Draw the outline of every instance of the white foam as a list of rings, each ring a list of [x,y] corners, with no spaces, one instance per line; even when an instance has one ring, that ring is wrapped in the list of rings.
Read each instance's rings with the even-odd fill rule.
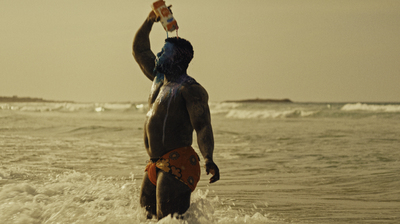
[[[103,107],[106,109],[111,110],[126,110],[132,107],[132,104],[130,103],[106,103],[104,105],[103,103]]]
[[[305,117],[313,115],[316,112],[310,111],[305,111],[294,109],[292,110],[277,111],[275,110],[230,110],[226,116],[226,117],[230,118],[249,119],[259,118],[263,119],[270,118],[280,118],[301,117]]]
[[[357,104],[347,104],[342,107],[341,110],[348,111],[353,111],[360,110],[365,111],[384,112],[400,112],[400,105],[375,105],[373,104],[371,105],[359,103],[355,103]]]
[[[210,102],[209,105],[211,114],[216,114],[227,113],[231,110],[239,107],[243,104],[237,103],[232,103],[224,102],[220,103],[214,102]]]
[[[210,198],[207,190],[196,189],[191,198],[191,206],[185,214],[185,220],[178,220],[169,216],[159,221],[155,220],[147,220],[144,209],[139,206],[139,194],[140,190],[133,177],[118,180],[114,178],[94,177],[86,173],[72,172],[61,174],[40,183],[39,179],[34,182],[15,183],[11,181],[12,175],[24,174],[24,170],[15,170],[7,173],[3,171],[0,176],[5,181],[10,181],[0,188],[0,220],[9,223],[149,223],[180,224],[195,223],[199,224],[220,223],[232,224],[237,223],[260,223],[273,222],[267,218],[267,214],[256,212],[245,214],[236,210],[231,209],[228,205],[224,205],[218,197]]]
[[[92,111],[101,112],[106,110],[109,111],[122,111],[130,109],[134,105],[130,103],[11,103],[9,104],[0,104],[0,109],[3,110],[24,111],[29,112],[41,112],[64,111],[76,112],[80,111]]]

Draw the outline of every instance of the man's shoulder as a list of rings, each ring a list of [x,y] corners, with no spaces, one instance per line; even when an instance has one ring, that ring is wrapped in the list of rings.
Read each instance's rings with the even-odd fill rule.
[[[198,84],[196,85],[200,85],[195,79],[188,75],[187,75],[183,77],[183,83],[182,81],[183,86],[188,86]]]
[[[188,76],[187,80],[186,80],[184,85],[182,85],[182,91],[183,97],[187,100],[199,100],[206,101],[208,100],[208,96],[207,92],[204,87],[200,84],[193,78],[189,76]]]
[[[190,76],[186,76],[185,79],[185,80],[182,84],[183,89],[190,92],[195,91],[193,92],[200,91],[205,91],[205,89],[201,86],[202,85],[195,80],[195,79]]]

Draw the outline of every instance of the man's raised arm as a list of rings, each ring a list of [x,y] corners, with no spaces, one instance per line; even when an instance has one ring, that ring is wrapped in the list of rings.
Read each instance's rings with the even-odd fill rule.
[[[157,17],[153,11],[151,12],[143,24],[139,29],[136,34],[134,38],[133,45],[133,53],[132,51],[133,56],[143,72],[150,80],[154,80],[153,70],[155,66],[155,58],[156,58],[154,54],[151,50],[150,45],[149,35],[153,25],[153,23],[157,21]]]

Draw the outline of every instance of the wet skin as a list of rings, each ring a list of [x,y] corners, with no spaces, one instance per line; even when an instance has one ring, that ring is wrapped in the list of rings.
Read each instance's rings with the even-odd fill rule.
[[[175,55],[174,53],[175,53],[173,49],[174,47],[172,43],[168,43],[167,41],[162,49],[157,55],[156,59],[155,60],[156,71],[157,71],[163,74],[168,73],[173,65],[174,60],[173,59]]]
[[[154,13],[152,12],[137,32],[133,44],[133,55],[145,75],[153,82],[148,102],[149,106],[144,128],[144,137],[145,147],[150,158],[157,159],[174,149],[192,145],[192,133],[196,130],[199,148],[206,164],[206,173],[212,173],[210,183],[217,181],[219,177],[219,170],[213,159],[214,142],[208,103],[208,95],[205,89],[193,79],[187,75],[186,71],[176,67],[174,63],[176,53],[174,44],[167,42],[160,53],[156,57],[150,49],[149,34],[156,19]],[[158,170],[157,175],[157,187],[151,183],[146,172],[142,182],[140,203],[148,212],[148,217],[155,216],[159,219],[174,213],[183,214],[189,208],[191,189],[170,174]]]

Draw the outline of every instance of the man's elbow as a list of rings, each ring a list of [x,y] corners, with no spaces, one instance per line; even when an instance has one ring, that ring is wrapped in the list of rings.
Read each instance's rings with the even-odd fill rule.
[[[133,47],[132,54],[133,58],[137,61],[138,61],[138,55],[139,55],[137,50]]]
[[[211,124],[203,124],[199,125],[196,125],[195,130],[198,134],[208,134],[212,133],[212,129]]]
[[[132,55],[135,60],[136,60],[136,55],[134,51],[132,51]]]
[[[140,44],[135,41],[134,42],[132,46],[132,53],[133,57],[137,60],[137,59],[142,52],[144,51]]]
[[[136,62],[137,63],[139,64],[140,67],[140,65],[137,55],[133,52],[132,55],[134,59]]]
[[[135,61],[141,66],[143,64],[141,58],[142,58],[140,53],[137,51],[133,50],[132,53],[132,55]]]

